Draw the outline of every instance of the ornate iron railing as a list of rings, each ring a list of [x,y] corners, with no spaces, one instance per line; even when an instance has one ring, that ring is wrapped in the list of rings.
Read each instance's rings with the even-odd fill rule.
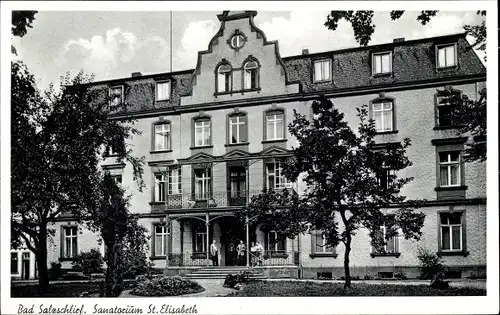
[[[202,193],[188,193],[167,195],[165,200],[160,201],[156,201],[152,203],[154,211],[160,211],[166,208],[169,209],[215,208],[220,207],[245,206],[250,201],[252,196],[257,195],[262,191],[260,190],[241,190],[239,191],[217,191]]]
[[[168,266],[172,267],[193,266],[207,266],[207,252],[185,252],[183,253],[168,253]],[[211,260],[209,262],[211,265]]]
[[[298,260],[299,252],[295,251],[264,251],[260,256],[254,253],[249,252],[250,259],[249,266],[285,266],[298,265]],[[207,260],[207,256],[206,252],[186,252],[182,253],[168,253],[168,267],[207,266],[207,261],[209,266],[213,265],[211,259]]]

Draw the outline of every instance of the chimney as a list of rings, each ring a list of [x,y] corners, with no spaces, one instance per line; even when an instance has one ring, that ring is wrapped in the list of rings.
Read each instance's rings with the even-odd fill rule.
[[[393,41],[393,43],[400,43],[405,41],[405,38],[403,37],[401,38],[395,38]]]
[[[302,49],[302,55],[308,55],[309,54],[309,50],[307,49]]]
[[[130,75],[134,78],[135,77],[138,77],[142,76],[141,72],[134,72]]]

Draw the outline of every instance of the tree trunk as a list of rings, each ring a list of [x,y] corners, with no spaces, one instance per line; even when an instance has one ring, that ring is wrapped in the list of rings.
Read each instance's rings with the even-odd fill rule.
[[[351,286],[351,279],[349,266],[350,260],[349,262],[349,257],[351,249],[351,236],[349,235],[348,234],[347,239],[345,245],[344,265],[345,273],[345,281],[344,288],[350,288]]]
[[[105,296],[108,297],[113,297],[113,292],[114,276],[113,278],[115,267],[115,261],[114,256],[115,250],[114,245],[115,244],[107,246],[109,245],[107,243],[106,261],[107,265],[105,283]]]
[[[39,231],[38,254],[36,258],[38,268],[39,286],[39,290],[40,296],[45,296],[49,289],[49,277],[47,265],[47,260],[48,256],[47,249],[47,229],[46,225],[42,224],[41,223]]]
[[[345,229],[346,237],[345,246],[344,263],[345,277],[345,281],[344,288],[350,288],[351,286],[351,281],[349,265],[349,257],[351,249],[351,243],[352,239],[351,237],[349,223],[347,219],[345,214],[345,210],[344,210],[340,212],[340,213]]]

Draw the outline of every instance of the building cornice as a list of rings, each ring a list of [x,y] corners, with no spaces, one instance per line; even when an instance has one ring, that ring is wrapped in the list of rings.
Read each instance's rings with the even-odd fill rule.
[[[110,115],[110,119],[122,119],[154,117],[160,115],[178,115],[183,113],[194,112],[201,110],[211,110],[238,107],[236,106],[245,107],[262,105],[272,103],[278,103],[307,101],[315,99],[321,95],[333,98],[378,93],[382,90],[387,93],[397,91],[436,87],[446,85],[451,85],[473,83],[486,81],[486,75],[482,74],[473,76],[463,76],[445,79],[435,79],[417,82],[407,82],[373,85],[362,87],[356,87],[340,89],[319,91],[306,93],[299,93],[284,95],[278,95],[259,97],[248,99],[241,99],[215,102],[198,104],[177,106],[169,108],[149,110],[147,111],[119,113]]]

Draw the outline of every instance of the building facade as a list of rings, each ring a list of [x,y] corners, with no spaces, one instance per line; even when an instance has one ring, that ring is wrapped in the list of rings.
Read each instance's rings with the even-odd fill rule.
[[[112,96],[110,119],[119,119],[131,114],[136,120],[135,127],[143,132],[128,143],[136,156],[144,156],[147,162],[144,171],[145,189],[139,193],[133,180],[131,166],[117,163],[112,154],[102,164],[132,194],[131,211],[140,215],[140,222],[149,230],[151,241],[149,257],[156,267],[175,273],[213,263],[206,258],[209,247],[214,240],[219,248],[219,266],[236,265],[236,247],[240,240],[249,245],[257,240],[264,248],[263,264],[269,277],[339,277],[343,275],[343,246],[326,247],[320,232],[314,231],[289,239],[283,238],[264,221],[238,222],[232,213],[264,188],[304,190],[303,183],[289,183],[281,172],[282,162],[298,144],[288,131],[287,124],[293,120],[293,111],[311,116],[311,103],[321,94],[326,95],[343,114],[352,128],[357,126],[356,108],[366,104],[377,128],[376,144],[399,142],[408,137],[413,142],[407,152],[413,164],[398,175],[415,179],[400,191],[410,199],[427,199],[425,205],[419,210],[427,214],[420,242],[409,241],[400,236],[391,239],[382,253],[371,248],[368,231],[360,230],[354,238],[351,255],[352,275],[362,277],[366,274],[389,278],[401,272],[410,277],[418,276],[418,248],[423,247],[442,256],[450,276],[484,276],[486,268],[486,162],[463,163],[462,152],[467,142],[478,140],[458,134],[449,113],[450,105],[442,91],[449,85],[456,92],[478,100],[478,94],[486,85],[486,70],[462,34],[407,41],[398,39],[386,44],[310,54],[305,49],[301,55],[281,58],[277,42],[266,40],[265,34],[252,22],[256,11],[226,11],[218,15],[221,25],[205,51],[199,52],[196,69],[151,75],[134,74],[128,78],[97,82],[92,87]],[[95,235],[68,219],[55,223],[56,234],[49,246],[49,261],[61,261],[64,268],[70,268],[72,258],[79,252],[102,247]],[[386,210],[389,215],[394,207]]]

